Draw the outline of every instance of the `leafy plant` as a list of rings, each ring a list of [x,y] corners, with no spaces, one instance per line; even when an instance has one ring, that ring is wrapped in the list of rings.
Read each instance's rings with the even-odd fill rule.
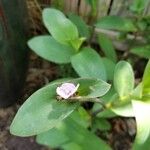
[[[29,47],[36,53],[43,58],[58,64],[71,64],[72,67],[81,78],[73,79],[64,79],[53,81],[30,96],[26,102],[21,106],[12,123],[10,129],[11,133],[18,136],[28,136],[37,135],[37,142],[54,148],[62,147],[61,148],[67,150],[73,149],[78,150],[102,149],[107,150],[111,149],[109,145],[96,135],[96,131],[100,130],[103,131],[109,130],[111,127],[107,119],[114,116],[135,117],[137,124],[137,133],[133,147],[134,148],[146,146],[143,144],[149,142],[150,130],[148,116],[150,108],[150,82],[149,78],[150,72],[150,60],[145,69],[142,82],[135,86],[134,72],[131,65],[126,61],[120,60],[122,61],[117,62],[117,54],[110,39],[105,35],[102,34],[98,35],[98,42],[102,49],[103,53],[101,56],[93,47],[90,47],[91,41],[93,34],[90,29],[80,17],[73,15],[69,15],[70,20],[61,12],[53,8],[46,8],[43,12],[43,21],[50,34],[32,38],[28,43]],[[131,20],[120,18],[115,16],[110,16],[102,19],[95,25],[98,27],[103,27],[109,29],[113,29],[126,32],[137,32],[137,28]],[[94,104],[92,108],[87,111],[82,104],[87,102],[93,102]],[[111,84],[107,83],[108,79]]]

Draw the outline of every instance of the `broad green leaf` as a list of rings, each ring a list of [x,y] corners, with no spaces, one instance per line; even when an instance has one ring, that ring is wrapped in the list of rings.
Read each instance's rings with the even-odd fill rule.
[[[127,104],[120,106],[116,107],[118,106],[114,107],[112,107],[111,110],[116,114],[120,116],[127,117],[134,117],[134,112],[132,106],[132,104],[130,103],[128,104]]]
[[[114,62],[109,59],[105,57],[103,57],[102,60],[105,67],[108,80],[113,80],[114,76],[115,65],[116,65]]]
[[[146,95],[150,95],[150,60],[149,60],[144,71],[143,80],[142,78],[143,86],[143,94]]]
[[[144,58],[150,59],[150,46],[148,45],[149,46],[144,46],[132,48],[130,51],[132,53]]]
[[[90,35],[88,24],[87,26],[86,24],[81,17],[75,14],[71,13],[68,15],[68,16],[71,21],[77,26],[79,33],[81,37],[84,37],[88,39]]]
[[[104,80],[106,80],[107,76],[106,78],[106,71],[104,65],[100,56],[100,55],[97,54],[93,49],[89,48],[83,48],[80,52],[72,57],[71,60],[72,65],[75,70],[79,75],[79,76],[84,77],[98,78]]]
[[[105,34],[101,34],[98,36],[98,40],[99,44],[105,55],[105,56],[114,62],[118,61],[117,60],[117,56],[115,50],[111,41]]]
[[[43,133],[42,133],[38,135],[37,135],[36,139],[37,143],[48,146],[51,148],[57,148],[64,144],[68,143],[69,142],[70,142],[69,138],[64,134],[61,132],[56,128],[53,128],[48,131]]]
[[[50,36],[37,36],[39,37],[35,37],[28,41],[28,44],[31,49],[37,54],[43,58],[50,61],[57,63],[69,63],[70,61],[71,55],[72,57],[75,53],[75,50],[70,46],[65,45],[61,44],[54,39]]]
[[[55,39],[61,43],[68,44],[73,40],[79,39],[78,38],[78,32],[77,28],[70,20],[66,18],[64,14],[60,11],[53,8],[46,8],[45,10],[44,8],[43,15],[43,20],[46,27],[53,37]]]
[[[119,95],[121,100],[122,100],[129,96],[129,95],[132,91],[134,87],[134,74],[132,68],[132,67],[128,62],[124,61],[120,61],[116,66],[115,68],[114,77],[114,86],[116,90]]]
[[[69,117],[65,120],[64,125],[60,130],[64,133],[75,143],[79,145],[81,145],[82,150],[89,150],[93,149],[96,150],[101,149],[106,150],[110,150],[110,147],[102,140],[98,137],[93,134],[89,131],[83,127],[81,126]]]
[[[132,10],[134,12],[138,13],[142,13],[144,11],[145,7],[147,7],[149,0],[133,0],[133,2],[131,6],[130,5],[130,10]]]
[[[149,117],[150,111],[150,102],[146,102],[145,100],[145,102],[136,100],[132,100],[132,103],[135,116],[137,124],[137,133],[136,137],[135,142],[139,144],[144,144],[144,143],[148,138],[150,134],[150,121]]]
[[[72,113],[77,106],[77,104],[76,103],[72,104],[60,102],[59,103],[56,99],[56,87],[60,84],[50,84],[43,88],[42,88],[29,97],[25,102],[20,108],[15,117],[11,125],[10,130],[12,134],[20,136],[29,136],[36,135],[43,132],[48,130],[54,127],[65,118]]]
[[[59,82],[50,84],[43,88],[42,88],[29,97],[27,101],[22,105],[15,117],[11,125],[11,126],[10,130],[12,134],[20,136],[29,136],[38,134],[48,130],[54,127],[60,122],[73,112],[74,110],[78,105],[78,103],[69,103],[69,99],[67,102],[63,101],[57,101],[56,98],[56,88],[63,83],[64,83],[64,80],[63,82]],[[78,79],[72,79],[65,81],[65,82],[70,82],[76,84],[80,84],[78,91],[78,96],[89,99],[90,98],[94,98],[99,97],[103,95],[109,90],[110,87],[111,86],[103,81],[96,79],[84,79],[80,78]]]
[[[136,27],[135,26],[131,20],[124,18],[123,18],[119,16],[106,16],[101,18],[97,21],[96,26],[96,27],[104,29],[116,30],[121,31],[129,32],[133,32],[137,31]]]

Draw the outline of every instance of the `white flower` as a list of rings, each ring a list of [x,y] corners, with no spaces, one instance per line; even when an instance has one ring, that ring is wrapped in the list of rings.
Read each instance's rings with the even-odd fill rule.
[[[79,86],[79,85],[78,83],[76,87],[73,83],[64,83],[59,87],[57,87],[56,92],[61,98],[67,99],[73,95],[77,90]]]

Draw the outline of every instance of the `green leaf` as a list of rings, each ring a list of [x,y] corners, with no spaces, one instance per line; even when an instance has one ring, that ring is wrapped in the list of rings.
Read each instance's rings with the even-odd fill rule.
[[[132,91],[134,87],[134,74],[132,68],[132,67],[128,62],[124,61],[120,61],[116,66],[115,68],[114,77],[114,86],[116,90],[119,95],[120,99],[122,100],[129,96],[129,95]]]
[[[143,80],[142,78],[143,86],[143,94],[146,95],[150,95],[150,60],[149,60],[144,71]]]
[[[103,57],[102,60],[105,67],[108,80],[113,80],[115,67],[116,64],[114,62],[109,59],[105,57]]]
[[[81,37],[84,37],[88,39],[90,35],[88,24],[87,26],[83,19],[79,16],[75,14],[71,13],[68,15],[68,16],[71,21],[77,26],[79,33]]]
[[[136,100],[132,100],[133,109],[134,111],[137,124],[137,131],[136,140],[135,138],[136,143],[141,144],[142,144],[146,141],[150,134],[150,121],[149,117],[150,111],[150,102],[144,102]]]
[[[132,106],[132,104],[130,103],[117,107],[112,107],[111,110],[116,114],[120,116],[127,117],[134,117],[134,112]]]
[[[79,79],[81,78],[74,80],[70,81],[72,80],[69,81],[75,84],[79,84],[78,83],[80,84],[78,91],[78,96],[80,96],[82,100],[82,98],[86,99],[84,100],[85,102],[87,98],[88,100],[91,99],[103,96],[104,95],[108,92],[110,88],[110,84],[107,83],[99,79],[95,79],[89,78],[90,79],[86,78],[88,79],[84,78]]]
[[[117,56],[115,50],[111,41],[105,34],[101,34],[98,36],[98,40],[100,47],[101,45],[101,48],[103,51],[106,57],[113,61],[114,62],[118,61],[117,60]]]
[[[81,126],[69,117],[65,120],[65,124],[64,125],[60,130],[64,133],[74,142],[79,145],[81,145],[82,150],[89,150],[93,149],[96,150],[101,149],[106,150],[110,150],[110,147],[102,140],[98,137],[93,134],[89,131],[83,127]]]
[[[50,129],[49,131],[41,133],[42,134],[37,135],[36,140],[38,144],[40,144],[48,146],[51,148],[57,148],[64,144],[65,144],[69,142],[70,142],[69,138],[64,134],[57,129],[58,128],[52,128],[54,129]]]
[[[148,45],[149,46],[145,45],[147,46],[142,46],[133,48],[129,51],[132,53],[144,58],[149,59],[150,57],[150,46]]]
[[[61,84],[65,82],[63,81],[56,81],[58,82],[45,86],[47,87],[42,88],[29,97],[27,101],[22,105],[15,117],[11,125],[11,126],[10,130],[12,134],[20,136],[30,136],[38,134],[48,130],[54,127],[69,115],[73,112],[78,105],[78,103],[69,103],[69,99],[67,102],[57,101],[56,98],[56,88]],[[70,82],[76,84],[80,84],[78,91],[78,96],[89,99],[90,98],[94,98],[99,97],[103,95],[109,90],[110,86],[110,85],[103,81],[96,79],[84,79],[81,78],[77,79],[71,79],[64,81],[66,82]]]
[[[102,131],[107,131],[111,129],[111,126],[109,122],[104,118],[95,118],[94,123],[93,121],[92,131],[94,129],[96,131],[98,129]]]
[[[143,83],[141,83],[143,82],[139,83],[135,89],[131,92],[132,99],[136,99],[134,98],[138,99],[141,99],[142,97],[143,87]]]
[[[145,144],[141,143],[143,144],[138,143],[135,141],[133,145],[133,148],[131,149],[136,150],[149,150],[149,145],[150,147],[149,143],[150,145],[150,135],[145,142],[143,143]]]
[[[70,117],[80,125],[85,128],[88,128],[91,124],[91,117],[88,113],[83,107],[80,107],[72,113]]]
[[[100,55],[97,54],[93,49],[89,48],[83,48],[82,51],[81,51],[77,54],[72,57],[71,60],[72,65],[75,70],[79,75],[79,76],[84,77],[98,78],[104,80],[106,80],[107,76],[106,78],[106,73],[104,65],[100,56]]]
[[[60,11],[52,8],[46,8],[45,10],[44,8],[43,15],[43,20],[45,25],[48,30],[52,35],[54,39],[55,39],[59,42],[64,44],[68,44],[72,41],[78,39],[78,32],[77,28],[70,20],[66,18],[64,14]]]
[[[96,26],[96,27],[104,29],[113,30],[123,31],[128,32],[133,32],[137,31],[136,27],[135,26],[131,20],[124,18],[123,18],[119,16],[106,16],[101,18],[97,21]]]
[[[111,110],[109,109],[107,109],[103,111],[98,114],[97,115],[98,118],[112,118],[117,116],[116,113],[115,113]]]
[[[132,5],[130,6],[130,10],[132,10],[132,11],[140,14],[141,13],[144,11],[145,7],[147,7],[149,0],[134,0]]]
[[[73,112],[76,107],[77,107],[77,103],[72,104],[60,102],[59,103],[56,99],[56,89],[59,84],[51,84],[47,86],[43,88],[42,88],[29,97],[26,101],[20,108],[15,117],[12,123],[10,128],[10,132],[15,135],[22,136],[29,136],[36,135],[40,133],[48,130],[54,127],[60,122]]]
[[[28,41],[28,44],[31,49],[37,54],[43,58],[50,61],[57,63],[69,63],[70,61],[71,55],[72,57],[75,53],[75,50],[70,46],[65,45],[61,44],[54,39],[50,36],[37,36],[39,37],[35,37]]]
[[[74,142],[69,142],[71,143],[67,143],[63,145],[62,146],[63,150],[82,150],[82,146],[78,144],[77,144]]]

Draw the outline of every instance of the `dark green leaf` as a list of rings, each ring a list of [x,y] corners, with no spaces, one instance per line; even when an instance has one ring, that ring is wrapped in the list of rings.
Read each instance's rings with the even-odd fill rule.
[[[149,59],[150,57],[150,46],[142,46],[140,47],[136,47],[131,49],[130,52],[139,56],[142,57]]]
[[[57,63],[69,63],[70,61],[71,55],[72,57],[75,53],[75,50],[70,46],[65,45],[61,44],[54,39],[50,36],[40,36],[36,37],[28,41],[28,44],[31,49],[37,54],[43,58],[50,61]]]
[[[128,62],[124,61],[120,61],[116,66],[115,68],[114,77],[114,86],[116,90],[119,95],[121,100],[122,100],[129,96],[129,95],[132,91],[134,87],[134,74],[132,68],[132,67]]]
[[[93,49],[89,48],[83,48],[82,51],[81,51],[77,54],[72,57],[71,60],[72,65],[75,70],[79,75],[79,76],[84,77],[98,78],[104,80],[106,80],[107,76],[106,78],[106,73],[104,65],[100,56],[100,55],[97,54]]]
[[[96,22],[96,27],[104,29],[116,30],[120,31],[131,32],[129,31],[134,32],[137,30],[135,26],[131,20],[127,19],[117,16],[106,16],[104,17],[99,19],[97,23]]]
[[[111,41],[105,34],[101,34],[98,36],[98,40],[100,47],[101,45],[101,48],[103,51],[106,57],[113,61],[114,62],[118,61],[117,60],[117,56],[115,50]]]
[[[90,35],[89,28],[80,16],[70,13],[68,16],[71,21],[77,26],[79,33],[81,37],[84,37],[88,39]]]
[[[93,123],[92,130],[93,128],[96,132],[96,128],[97,129],[104,131],[107,131],[111,129],[111,126],[109,122],[104,118],[95,118],[94,122]]]

